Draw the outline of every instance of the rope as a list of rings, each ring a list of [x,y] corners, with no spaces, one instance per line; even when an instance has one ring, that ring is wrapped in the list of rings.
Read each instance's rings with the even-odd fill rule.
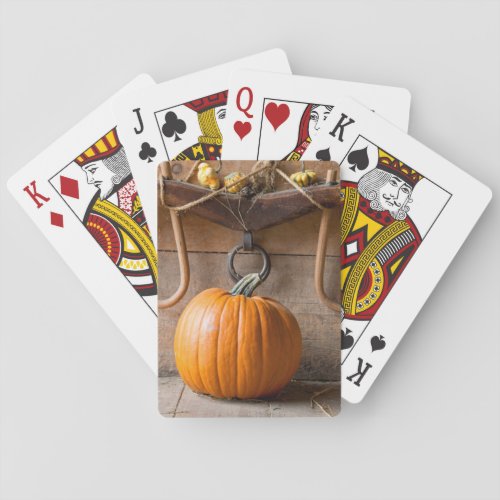
[[[327,209],[315,200],[301,187],[282,171],[280,169],[276,168],[276,170],[280,176],[281,176],[304,196],[314,205],[318,208],[322,210]]]
[[[189,172],[188,173],[184,178],[183,181],[186,182],[189,180],[196,170],[201,162],[201,160],[197,160],[193,165]]]
[[[258,174],[266,170],[276,171],[283,179],[291,185],[315,206],[322,210],[327,208],[319,203],[309,194],[295,182],[285,173],[276,166],[274,162],[265,161],[261,167],[256,168],[260,162],[257,162],[250,173],[241,178],[234,181],[200,198],[179,207],[169,207],[177,213],[186,211],[196,206],[200,205],[224,192],[227,193],[229,189],[247,179],[255,177]],[[185,182],[192,176],[201,161],[197,161],[193,166],[190,171],[184,179]],[[161,202],[165,207],[164,191],[162,188],[161,193]]]

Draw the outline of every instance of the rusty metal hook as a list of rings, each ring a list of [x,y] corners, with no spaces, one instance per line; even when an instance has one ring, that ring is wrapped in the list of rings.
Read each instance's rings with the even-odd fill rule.
[[[182,222],[179,214],[174,209],[169,208],[170,215],[178,257],[180,272],[180,282],[177,290],[168,299],[162,299],[158,298],[158,308],[162,309],[171,307],[178,303],[183,297],[187,291],[190,279],[190,271],[186,245]],[[160,184],[162,205],[166,206],[163,199],[163,181],[172,179],[172,174],[170,162],[161,162],[158,167],[158,176]]]
[[[332,213],[332,209],[323,209],[321,218],[315,264],[315,274],[314,276],[316,292],[320,301],[333,311],[340,312],[341,309],[340,304],[329,298],[324,289],[324,273],[328,233],[328,229]],[[329,169],[327,173],[326,182],[329,183],[335,182],[336,174],[333,169]]]
[[[236,282],[240,281],[244,277],[237,273],[234,267],[234,259],[238,252],[242,250],[245,251],[250,251],[255,250],[263,257],[263,266],[259,274],[261,281],[264,281],[268,277],[271,270],[271,263],[269,255],[265,249],[253,241],[253,234],[249,231],[245,231],[243,235],[243,243],[234,247],[228,254],[228,258],[227,269],[232,279]]]

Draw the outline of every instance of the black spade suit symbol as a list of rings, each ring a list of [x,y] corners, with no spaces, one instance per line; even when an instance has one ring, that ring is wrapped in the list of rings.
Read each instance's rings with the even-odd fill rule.
[[[162,131],[165,136],[169,138],[174,137],[174,141],[178,141],[181,140],[180,134],[183,134],[186,130],[186,125],[185,121],[179,118],[174,112],[171,111],[166,113],[165,117],[165,121],[162,127]]]
[[[381,335],[379,336],[374,336],[371,338],[371,342],[372,352],[379,350],[384,349],[386,345],[386,343],[383,336]]]
[[[155,148],[151,146],[148,142],[144,142],[141,146],[141,149],[138,154],[140,158],[141,159],[148,162],[152,162],[152,160],[157,154],[157,152]]]
[[[354,151],[348,154],[347,160],[352,166],[348,167],[353,171],[357,169],[361,171],[365,170],[368,166],[369,162],[367,150],[368,145],[365,148]]]
[[[317,151],[316,155],[316,159],[318,160],[325,161],[330,161],[331,157],[330,153],[329,148],[328,148],[321,150]]]
[[[352,333],[350,329],[346,328],[346,331],[341,330],[341,350],[347,349],[353,346],[354,341],[353,337],[348,334]]]

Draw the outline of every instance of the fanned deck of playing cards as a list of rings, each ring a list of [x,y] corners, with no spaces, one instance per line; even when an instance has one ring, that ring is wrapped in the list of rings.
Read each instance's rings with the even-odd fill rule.
[[[363,399],[491,199],[491,190],[408,135],[410,92],[403,88],[292,75],[286,54],[278,48],[158,84],[145,74],[134,79],[9,180],[11,193],[145,361],[161,378],[162,403],[160,410],[163,415],[306,415],[302,407],[289,404],[295,398],[308,397],[315,412],[330,415],[339,412],[336,400],[330,408],[319,386],[327,378],[331,388],[340,382],[343,399],[355,404]],[[272,307],[280,311],[269,327],[240,325],[247,309],[231,317],[214,303],[202,314],[187,301],[212,283],[240,297],[246,308],[257,307],[260,317],[268,318]],[[281,297],[297,317],[297,321],[277,306],[249,301],[255,287]],[[263,255],[265,268],[240,275],[234,269],[234,255],[243,252],[251,268]],[[160,353],[157,347],[159,285],[171,298],[159,297],[162,309],[176,303],[175,314],[160,313]],[[197,391],[231,401],[199,403]],[[211,274],[229,254],[229,274]],[[326,282],[319,278],[327,265],[337,266]],[[313,294],[315,284],[318,302],[304,300],[300,292]],[[216,346],[215,354],[204,358],[208,345]],[[296,268],[310,269],[305,276],[295,275]],[[207,335],[193,344],[200,331]]]
[[[150,367],[156,372],[157,368],[156,341],[157,255],[130,167],[127,153],[120,141],[110,98],[9,180],[8,187],[15,198],[87,288]],[[123,88],[116,96],[150,86],[153,82],[149,76],[143,74]]]

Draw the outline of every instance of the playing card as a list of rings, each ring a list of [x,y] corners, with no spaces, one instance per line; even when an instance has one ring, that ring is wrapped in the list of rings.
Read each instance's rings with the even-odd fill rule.
[[[163,83],[144,92],[140,91],[116,100],[114,106],[121,140],[130,153],[130,165],[139,187],[152,232],[154,242],[156,238],[157,200],[156,186],[157,164],[163,160],[220,159],[222,149],[224,125],[230,73],[238,68],[249,68],[291,73],[286,55],[281,49],[274,49]]]
[[[340,409],[340,279],[338,236],[340,217],[330,218],[329,252],[317,259],[318,229],[325,221],[313,203],[290,185],[282,175],[289,176],[297,171],[297,162],[280,162],[278,171],[266,162],[244,161],[207,161],[207,168],[217,169],[219,179],[260,172],[259,180],[230,193],[220,192],[218,196],[203,200],[214,192],[201,187],[196,175],[188,181],[177,181],[167,168],[161,171],[166,174],[158,184],[159,196],[167,206],[179,206],[183,199],[200,202],[180,212],[159,205],[159,286],[168,302],[160,303],[158,327],[159,362],[159,411],[167,417],[292,417],[335,416]],[[341,205],[339,183],[325,185],[325,181],[338,175],[338,164],[314,161],[307,163],[307,169],[322,183],[311,187],[307,193],[338,212]],[[314,277],[325,270],[325,280],[338,286],[328,287],[332,297],[327,306]],[[181,173],[192,171],[195,160],[174,162]],[[188,237],[183,245],[182,232]]]
[[[336,104],[342,96],[352,96],[403,130],[407,131],[411,96],[407,89],[369,84],[245,70],[239,70],[232,73],[228,103],[227,122],[223,159],[241,159],[300,160],[309,145],[316,135]]]
[[[304,160],[327,156],[340,163],[343,195],[343,208],[340,233],[341,243],[341,282],[343,318],[341,346],[342,352],[342,395],[347,401],[355,403],[362,400],[492,197],[491,191],[472,177],[352,99],[346,98],[338,103],[303,156]]]
[[[111,100],[108,100],[43,152],[9,180],[8,187],[12,194],[74,272],[112,319],[125,336],[153,370],[157,371],[156,303],[157,297],[157,257],[128,160],[128,154],[121,144],[111,107]],[[151,86],[154,80],[142,74],[121,90],[117,95]]]

